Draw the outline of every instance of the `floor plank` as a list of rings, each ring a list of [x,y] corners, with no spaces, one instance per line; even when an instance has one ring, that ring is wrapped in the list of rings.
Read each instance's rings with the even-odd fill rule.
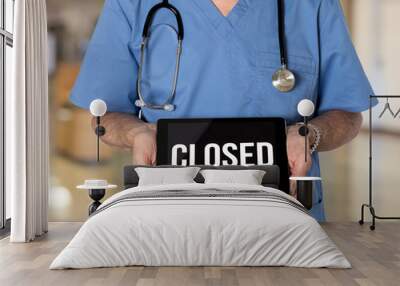
[[[371,232],[367,225],[361,226],[355,223],[329,223],[322,225],[331,238],[345,254],[352,264],[353,268],[348,270],[334,269],[314,269],[271,267],[133,267],[100,269],[70,270],[52,271],[48,270],[49,265],[58,253],[63,249],[80,227],[82,223],[50,223],[50,229],[49,233],[29,244],[10,244],[7,238],[0,241],[0,286],[20,286],[52,285],[63,286],[82,285],[86,286],[97,285],[176,286],[243,286],[294,285],[317,286],[321,285],[372,286],[396,286],[400,285],[400,223],[392,223],[379,223],[375,232]]]

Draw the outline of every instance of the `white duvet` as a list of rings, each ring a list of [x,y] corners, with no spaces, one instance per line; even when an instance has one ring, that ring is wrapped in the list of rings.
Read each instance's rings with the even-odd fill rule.
[[[73,239],[52,263],[49,269],[107,267],[112,267],[133,265],[156,266],[279,266],[349,268],[350,264],[320,226],[316,220],[292,205],[256,198],[215,198],[211,197],[157,198],[122,201],[111,205],[117,199],[135,192],[179,190],[202,191],[206,189],[214,189],[232,191],[247,190],[256,190],[268,192],[294,202],[298,201],[278,190],[259,186],[224,184],[181,184],[174,185],[135,187],[114,195],[103,203],[100,208],[105,208],[87,220]]]

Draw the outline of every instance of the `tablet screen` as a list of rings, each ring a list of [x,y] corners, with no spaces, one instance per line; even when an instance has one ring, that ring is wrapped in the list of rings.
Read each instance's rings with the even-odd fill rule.
[[[195,165],[211,165],[215,166],[230,165],[241,165],[245,166],[258,165],[278,165],[280,169],[281,184],[280,189],[287,192],[289,188],[289,175],[286,142],[286,127],[285,120],[281,118],[234,118],[226,119],[221,118],[217,119],[159,119],[157,129],[157,165],[180,165],[184,166]]]

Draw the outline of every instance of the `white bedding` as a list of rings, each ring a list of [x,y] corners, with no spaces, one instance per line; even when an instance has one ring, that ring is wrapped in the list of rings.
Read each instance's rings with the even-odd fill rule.
[[[137,192],[178,190],[203,191],[207,189],[214,189],[230,191],[249,190],[264,191],[298,203],[295,199],[278,190],[261,186],[230,184],[195,184],[187,184],[156,186],[145,186],[132,188],[119,193],[106,200],[101,206],[104,209],[88,219],[73,239],[52,263],[49,269],[107,267],[126,266],[130,265],[163,266],[277,266],[350,268],[350,264],[344,256],[312,217],[292,205],[272,200],[265,200],[261,198],[211,197],[154,198],[122,201],[114,204],[111,202]]]

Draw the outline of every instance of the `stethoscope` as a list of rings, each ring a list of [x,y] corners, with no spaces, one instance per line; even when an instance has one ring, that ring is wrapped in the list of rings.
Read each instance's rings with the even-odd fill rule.
[[[162,2],[157,4],[151,8],[146,18],[142,34],[142,41],[140,47],[140,58],[138,68],[138,73],[136,85],[138,98],[135,102],[135,105],[140,108],[139,118],[141,116],[143,108],[173,112],[177,108],[173,103],[176,92],[182,48],[182,44],[184,36],[184,28],[182,18],[178,9],[169,3],[168,0],[163,0]],[[150,31],[155,14],[162,9],[166,9],[173,13],[176,19],[177,25],[177,45],[174,76],[172,83],[171,91],[165,102],[162,104],[155,104],[146,102],[143,96],[141,86],[142,77],[145,53],[151,32]],[[285,21],[284,0],[277,0],[278,25],[279,43],[280,57],[281,67],[272,75],[272,85],[278,90],[282,92],[289,92],[294,89],[296,82],[294,73],[288,68],[288,62],[285,35]]]

